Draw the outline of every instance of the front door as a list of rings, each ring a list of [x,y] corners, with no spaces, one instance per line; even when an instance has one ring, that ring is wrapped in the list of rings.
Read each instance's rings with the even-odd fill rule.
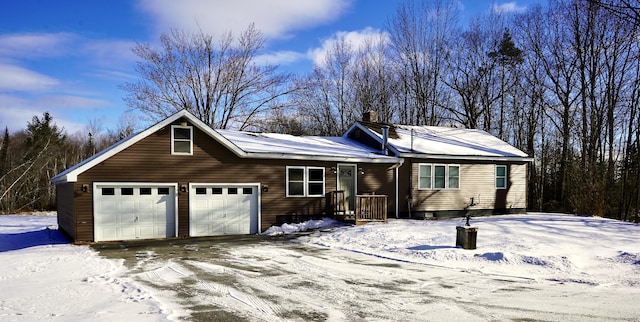
[[[356,184],[356,176],[357,172],[356,165],[348,164],[338,164],[338,175],[337,190],[342,190],[345,194],[345,209],[346,213],[352,213],[355,208]]]

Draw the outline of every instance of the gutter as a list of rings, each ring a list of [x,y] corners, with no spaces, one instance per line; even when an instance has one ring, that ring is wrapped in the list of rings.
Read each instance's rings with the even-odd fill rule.
[[[520,156],[491,156],[469,155],[458,155],[436,154],[430,154],[408,153],[400,153],[399,155],[400,157],[421,159],[438,159],[461,160],[484,161],[512,161],[533,162],[535,158]]]

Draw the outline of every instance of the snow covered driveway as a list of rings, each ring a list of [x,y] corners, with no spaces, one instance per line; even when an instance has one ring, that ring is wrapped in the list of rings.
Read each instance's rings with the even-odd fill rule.
[[[371,224],[358,227],[344,226],[302,235],[253,236],[126,244],[125,249],[111,247],[100,250],[100,254],[109,258],[124,258],[130,277],[162,304],[171,319],[192,318],[196,320],[224,321],[387,321],[424,321],[549,320],[575,321],[636,320],[640,317],[640,248],[636,239],[640,234],[640,227],[600,218],[540,214],[536,215],[477,218],[472,222],[479,227],[478,250],[455,249],[455,227],[459,220],[429,221],[392,220],[387,224]]]
[[[479,228],[477,250],[455,249],[455,226],[461,223],[460,219],[433,221],[392,220],[388,223],[326,228],[307,233],[277,235],[278,231],[293,232],[300,226],[285,226],[270,231],[273,235],[133,242],[74,247],[60,238],[53,216],[0,216],[0,321],[153,321],[176,320],[213,321],[417,321],[640,321],[640,226],[601,218],[553,214],[531,214],[526,215],[474,218],[471,223]],[[326,226],[327,222],[318,222],[316,226]]]

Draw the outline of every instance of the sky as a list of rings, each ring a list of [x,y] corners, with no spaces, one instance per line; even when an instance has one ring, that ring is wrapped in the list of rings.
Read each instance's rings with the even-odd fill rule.
[[[252,22],[263,33],[266,44],[259,58],[284,70],[300,74],[308,73],[337,36],[343,35],[354,44],[368,35],[381,33],[402,0],[373,1],[369,0],[273,0],[187,0],[183,1],[161,0],[126,0],[92,1],[70,0],[13,0],[2,3],[0,13],[0,126],[8,128],[11,133],[25,128],[34,116],[49,112],[57,125],[64,128],[68,134],[86,133],[89,122],[100,125],[103,131],[115,128],[121,117],[130,110],[123,100],[125,92],[118,87],[127,82],[134,82],[140,78],[133,69],[138,59],[130,50],[137,43],[157,44],[161,34],[172,29],[183,30],[201,29],[214,37],[228,31],[236,34],[244,30]],[[493,1],[475,0],[458,0],[462,20],[492,10],[500,10],[504,12],[523,11],[536,0]]]

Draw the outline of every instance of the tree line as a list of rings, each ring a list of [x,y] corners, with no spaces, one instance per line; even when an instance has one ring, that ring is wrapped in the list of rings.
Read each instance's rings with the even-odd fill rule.
[[[252,24],[235,38],[231,32],[216,38],[203,32],[173,31],[161,37],[161,47],[138,43],[132,50],[140,59],[135,69],[140,76],[138,81],[122,84],[128,105],[157,121],[184,107],[213,128],[229,128],[312,135],[340,135],[367,110],[377,111],[379,121],[416,125],[452,126],[482,129],[525,151],[535,160],[529,168],[528,197],[530,210],[574,212],[608,216],[625,220],[638,219],[640,192],[640,67],[639,2],[635,0],[551,0],[515,14],[500,13],[496,10],[473,18],[462,28],[457,1],[404,1],[387,20],[385,30],[359,43],[350,42],[348,36],[339,36],[321,61],[317,61],[310,73],[299,75],[282,72],[278,66],[257,62],[265,43],[261,33]],[[5,138],[3,147],[17,139]]]

